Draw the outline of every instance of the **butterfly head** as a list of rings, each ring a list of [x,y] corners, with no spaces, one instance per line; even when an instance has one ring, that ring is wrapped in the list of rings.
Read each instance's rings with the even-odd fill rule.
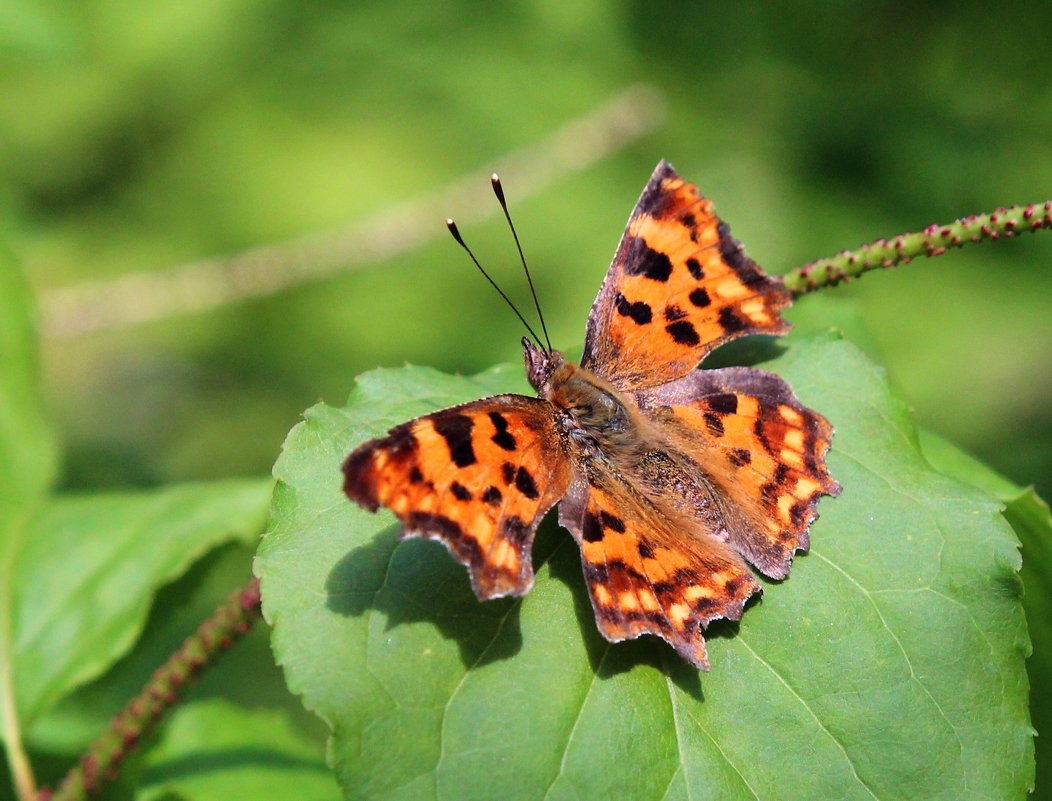
[[[526,373],[531,386],[543,397],[547,397],[550,391],[552,376],[560,366],[566,363],[563,355],[559,352],[554,350],[548,351],[537,345],[528,338],[523,337],[522,343]]]

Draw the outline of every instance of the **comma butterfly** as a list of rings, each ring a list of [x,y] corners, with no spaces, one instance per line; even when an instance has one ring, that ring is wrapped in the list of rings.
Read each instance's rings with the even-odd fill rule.
[[[371,512],[385,505],[403,522],[403,535],[438,539],[470,572],[473,589],[480,599],[526,594],[534,584],[531,551],[536,527],[557,502],[560,522],[577,540],[598,629],[612,643],[650,633],[662,637],[696,668],[709,669],[702,630],[715,618],[740,619],[746,600],[761,588],[747,563],[774,580],[786,577],[796,550],[806,550],[819,496],[841,491],[823,463],[834,430],[824,417],[802,405],[781,377],[745,366],[703,370],[695,367],[717,346],[746,334],[784,334],[790,326],[779,314],[792,300],[779,278],[765,275],[717,217],[710,201],[661,161],[637,203],[588,319],[581,366],[570,363],[558,352],[523,338],[527,377],[539,396],[499,395],[430,414],[398,426],[352,451],[343,466],[346,495]]]

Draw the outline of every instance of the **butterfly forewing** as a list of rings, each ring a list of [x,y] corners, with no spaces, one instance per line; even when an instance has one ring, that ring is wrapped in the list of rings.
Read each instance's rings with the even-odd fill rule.
[[[633,213],[589,317],[582,365],[624,390],[656,386],[687,374],[716,346],[747,333],[781,334],[789,330],[778,311],[789,304],[791,297],[779,279],[766,276],[746,254],[717,216],[711,202],[676,174],[669,164],[660,162]]]
[[[384,437],[366,442],[349,455],[344,465],[345,491],[353,500],[374,512],[380,504],[390,509],[404,525],[404,535],[441,540],[458,561],[468,566],[475,591],[480,599],[527,593],[534,581],[530,553],[537,524],[566,491],[570,471],[551,405],[543,400],[515,395],[496,396],[431,414],[394,428]]]

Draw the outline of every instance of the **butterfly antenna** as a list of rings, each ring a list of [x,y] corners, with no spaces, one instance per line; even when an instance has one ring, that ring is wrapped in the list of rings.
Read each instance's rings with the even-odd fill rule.
[[[547,347],[548,352],[552,352],[552,348],[541,309],[530,273],[527,266],[523,251],[509,212],[499,176],[494,172],[490,178],[493,190],[501,206],[513,236],[535,305],[537,311]]]
[[[485,270],[464,241],[455,223],[451,218],[447,218],[446,225],[455,240],[467,253],[477,268],[509,306],[539,346],[540,339],[530,325],[508,297]]]

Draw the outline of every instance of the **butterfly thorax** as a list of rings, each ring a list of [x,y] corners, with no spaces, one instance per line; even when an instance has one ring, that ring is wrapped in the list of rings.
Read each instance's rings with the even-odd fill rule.
[[[645,436],[646,425],[631,402],[611,384],[587,369],[569,362],[557,351],[545,352],[535,347],[526,340],[524,346],[528,377],[540,396],[554,405],[559,411],[559,423],[565,434],[586,452],[595,456],[636,458],[646,449]]]

